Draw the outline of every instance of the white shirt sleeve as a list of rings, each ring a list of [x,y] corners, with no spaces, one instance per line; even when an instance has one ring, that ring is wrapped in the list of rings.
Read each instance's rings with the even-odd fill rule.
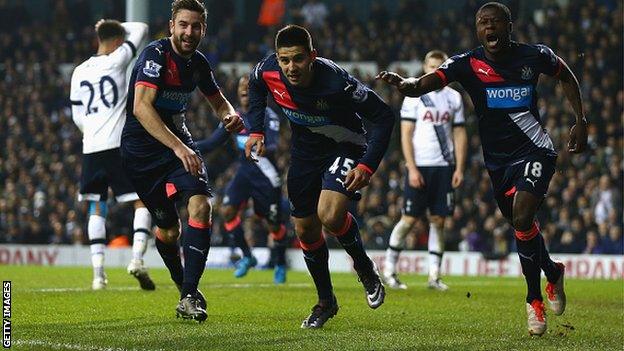
[[[124,22],[122,25],[127,33],[126,41],[122,45],[108,56],[113,60],[113,64],[124,65],[128,65],[132,59],[136,54],[138,48],[142,42],[147,36],[148,28],[147,24],[139,22]]]
[[[72,118],[74,122],[81,132],[83,132],[83,120],[85,116],[85,107],[81,99],[80,94],[80,87],[78,79],[75,69],[72,75],[70,91],[70,100],[72,107]]]
[[[453,120],[453,125],[463,125],[465,122],[464,110],[463,99],[461,93],[457,92],[455,95],[455,106]]]
[[[400,113],[401,120],[407,120],[416,122],[418,117],[417,110],[418,112],[418,106],[420,103],[420,99],[411,97],[405,97],[401,108]]]

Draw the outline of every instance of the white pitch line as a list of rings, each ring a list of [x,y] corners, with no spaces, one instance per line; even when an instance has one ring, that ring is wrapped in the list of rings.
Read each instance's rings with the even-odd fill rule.
[[[44,347],[47,349],[65,349],[83,351],[83,350],[88,351],[94,350],[97,351],[149,351],[146,349],[135,349],[137,348],[128,349],[116,347],[100,347],[89,345],[62,343],[58,343],[40,340],[14,340],[11,345],[20,346],[31,346]],[[156,349],[155,351],[161,351],[164,349]]]
[[[233,288],[237,289],[256,288],[272,288],[276,287],[281,288],[302,288],[311,287],[313,284],[305,283],[290,283],[282,285],[278,285],[267,283],[261,283],[257,284],[249,283],[236,283],[232,284],[212,284],[207,286],[206,289],[210,289]],[[33,289],[25,289],[20,291],[38,293],[53,293],[76,292],[87,292],[93,290],[89,288],[35,288]],[[142,290],[138,287],[108,287],[103,290],[105,291],[137,291]],[[173,286],[168,286],[160,289],[173,289]]]

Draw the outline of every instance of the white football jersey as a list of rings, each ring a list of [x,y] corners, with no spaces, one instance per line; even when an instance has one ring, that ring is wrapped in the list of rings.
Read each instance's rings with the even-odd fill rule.
[[[126,113],[127,85],[126,72],[129,64],[136,53],[137,47],[146,38],[148,28],[146,24],[137,22],[121,23],[128,34],[127,39],[122,45],[110,54],[93,56],[75,68],[72,74],[70,96],[72,107],[73,120],[83,134],[83,153],[88,154],[120,147],[121,132],[125,123]]]
[[[461,125],[465,123],[462,98],[460,93],[448,87],[421,96],[417,98],[406,97],[403,102],[400,114],[402,120],[412,121],[416,123],[415,130],[412,139],[416,166],[446,166],[455,164],[453,136],[453,126]]]

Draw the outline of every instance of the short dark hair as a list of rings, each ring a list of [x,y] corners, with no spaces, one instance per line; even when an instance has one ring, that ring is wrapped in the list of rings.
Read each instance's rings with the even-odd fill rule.
[[[104,41],[117,38],[125,38],[126,33],[125,30],[119,21],[110,19],[104,21],[97,26],[96,33],[99,41]]]
[[[201,1],[197,0],[174,0],[171,5],[171,19],[174,20],[177,13],[181,10],[187,10],[200,13],[204,23],[206,22],[207,15],[207,11],[204,5]]]
[[[501,12],[502,12],[507,22],[511,22],[512,21],[510,9],[505,5],[501,3],[497,2],[488,2],[481,6],[478,10],[475,16],[477,15],[483,10],[487,8],[492,8],[496,9]]]
[[[444,61],[445,61],[448,59],[448,55],[444,52],[440,50],[432,50],[428,52],[425,57],[425,60],[432,58],[433,59],[438,59]]]
[[[301,26],[297,25],[287,25],[287,26],[279,30],[276,35],[275,40],[275,46],[276,50],[283,47],[303,46],[309,52],[313,51],[312,39],[311,35],[308,30]]]

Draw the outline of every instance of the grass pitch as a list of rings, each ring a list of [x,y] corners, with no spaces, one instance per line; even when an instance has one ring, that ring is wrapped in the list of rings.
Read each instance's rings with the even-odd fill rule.
[[[165,269],[154,269],[150,271],[157,286],[157,291],[147,292],[139,290],[137,282],[122,269],[107,269],[110,284],[106,291],[90,292],[91,268],[0,266],[0,279],[12,281],[12,349],[21,350],[362,350],[622,350],[624,346],[624,285],[622,280],[612,281],[566,280],[568,303],[566,313],[560,317],[548,314],[548,331],[543,337],[529,337],[526,328],[524,281],[520,278],[449,277],[445,279],[451,289],[444,293],[426,290],[424,276],[402,276],[410,288],[405,291],[388,290],[385,304],[373,311],[366,305],[363,289],[354,274],[333,274],[335,291],[340,307],[339,313],[320,330],[301,330],[300,325],[317,299],[311,278],[303,272],[290,272],[285,286],[273,286],[271,271],[252,270],[246,278],[234,279],[232,271],[210,270],[205,272],[200,286],[208,301],[208,320],[203,324],[174,318],[178,295]]]

